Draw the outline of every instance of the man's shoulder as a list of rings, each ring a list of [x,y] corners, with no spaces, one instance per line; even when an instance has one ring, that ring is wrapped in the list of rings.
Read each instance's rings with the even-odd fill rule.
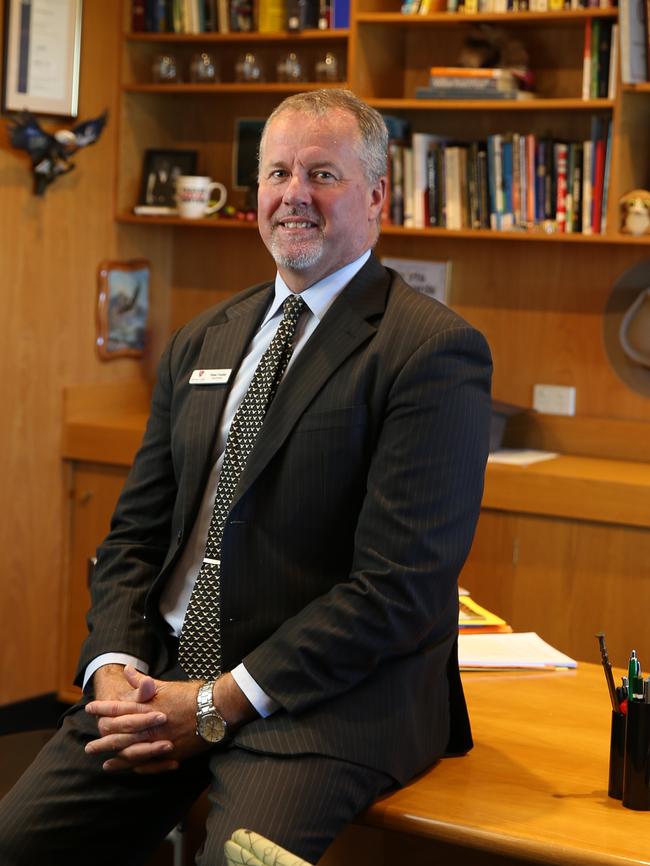
[[[418,333],[431,334],[446,330],[461,329],[474,330],[472,325],[449,306],[415,289],[409,284],[395,271],[387,269],[391,277],[391,281],[386,310],[386,315],[389,320],[394,318],[402,321],[404,329],[415,328]]]

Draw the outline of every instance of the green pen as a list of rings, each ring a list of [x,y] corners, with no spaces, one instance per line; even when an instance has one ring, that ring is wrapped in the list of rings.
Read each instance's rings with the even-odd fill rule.
[[[641,667],[635,650],[632,650],[630,656],[628,667],[628,681],[629,685],[628,694],[629,699],[636,700],[638,695],[638,680],[641,674]]]

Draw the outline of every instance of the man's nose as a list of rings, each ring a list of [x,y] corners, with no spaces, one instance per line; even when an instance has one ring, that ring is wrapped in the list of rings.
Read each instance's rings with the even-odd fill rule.
[[[290,205],[308,204],[311,200],[308,179],[297,174],[291,176],[285,188],[283,198],[283,203]]]

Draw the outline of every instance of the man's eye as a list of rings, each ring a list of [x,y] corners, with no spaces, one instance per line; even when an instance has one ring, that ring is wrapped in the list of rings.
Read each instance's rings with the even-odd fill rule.
[[[334,179],[334,175],[330,172],[326,170],[319,170],[314,173],[314,177],[318,180],[329,181]]]
[[[277,169],[272,171],[270,176],[274,179],[282,179],[288,176],[288,171],[281,169]]]

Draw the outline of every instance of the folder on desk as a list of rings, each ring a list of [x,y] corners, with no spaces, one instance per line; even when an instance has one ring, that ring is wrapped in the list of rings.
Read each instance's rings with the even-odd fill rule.
[[[460,668],[465,671],[474,670],[503,670],[565,668],[576,668],[577,662],[553,647],[533,632],[521,633],[491,634],[487,633],[469,634],[465,632],[459,635],[458,651]]]

